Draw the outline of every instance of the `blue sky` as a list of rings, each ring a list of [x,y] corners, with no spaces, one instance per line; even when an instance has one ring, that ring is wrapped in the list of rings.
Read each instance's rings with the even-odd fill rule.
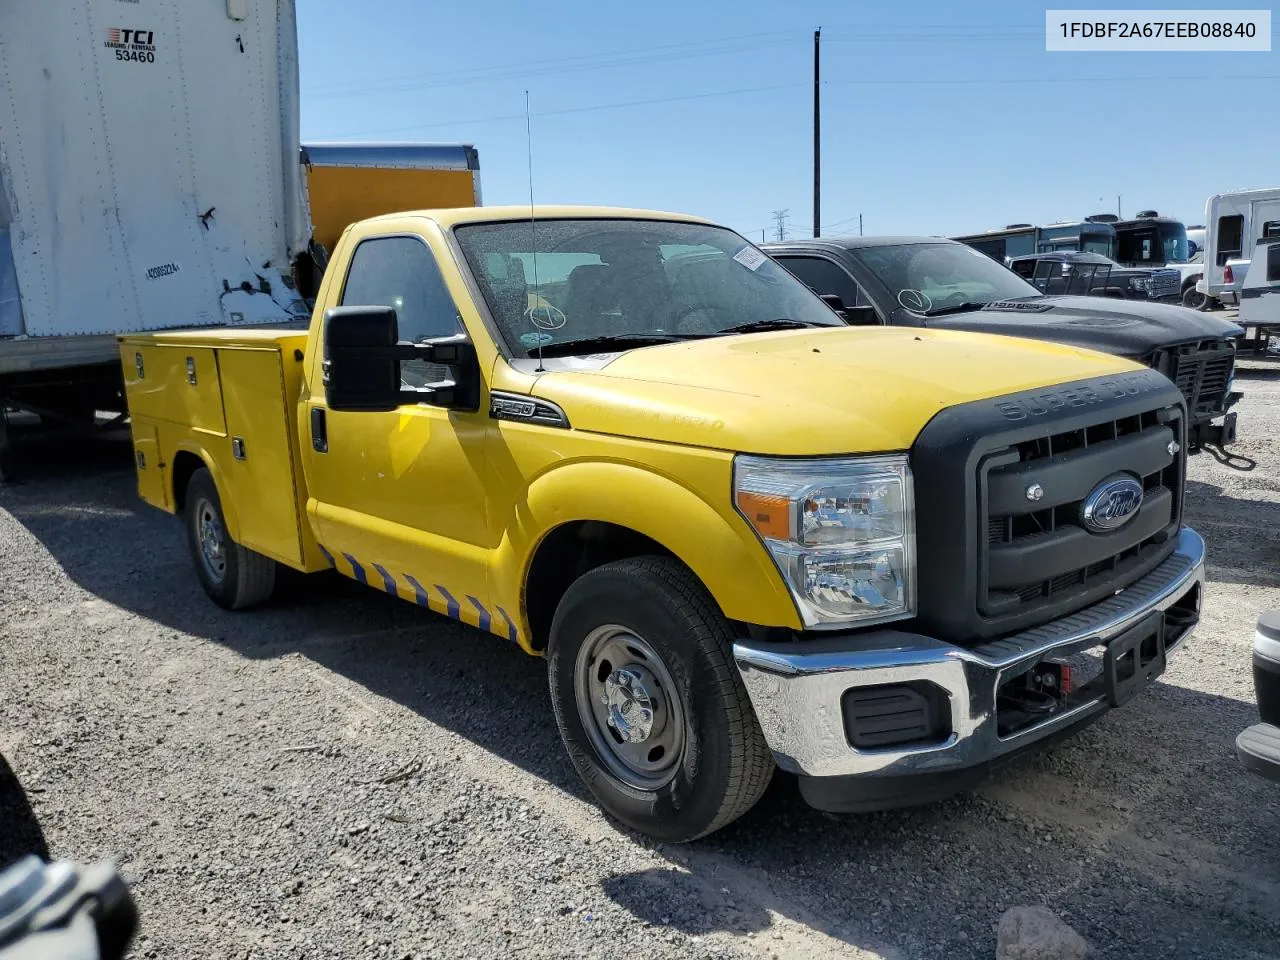
[[[866,233],[955,234],[1021,221],[1044,222],[1115,210],[1119,194],[1126,216],[1146,207],[1199,224],[1208,194],[1280,181],[1280,126],[1244,124],[1251,89],[1271,103],[1280,85],[1280,73],[1279,53],[1046,53],[1042,5],[992,0],[965,3],[733,2],[463,2],[298,0],[303,139],[398,139],[473,143],[479,150],[485,203],[528,202],[523,91],[532,103],[534,184],[537,201],[653,207],[710,216],[758,240],[777,209],[788,209],[791,235],[812,234],[812,32],[823,30],[823,232],[857,232],[859,213]]]

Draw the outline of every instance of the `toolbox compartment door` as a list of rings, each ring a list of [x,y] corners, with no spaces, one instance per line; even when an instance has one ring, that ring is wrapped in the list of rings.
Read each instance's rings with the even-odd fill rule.
[[[160,509],[171,510],[172,506],[168,501],[169,485],[166,480],[169,466],[161,461],[157,427],[134,417],[131,424],[138,494],[142,500]]]
[[[149,343],[134,340],[121,342],[121,356],[128,406],[131,415],[185,425],[201,432],[220,436],[226,433],[221,386],[216,353],[212,348]]]
[[[228,448],[224,463],[222,497],[235,503],[241,543],[248,548],[295,567],[303,566],[301,529],[292,440],[281,353],[275,350],[227,349],[218,351],[217,363],[228,388],[224,393]]]

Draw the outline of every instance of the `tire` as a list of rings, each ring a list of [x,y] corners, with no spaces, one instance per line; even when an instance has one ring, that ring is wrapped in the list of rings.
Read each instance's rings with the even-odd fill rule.
[[[1205,311],[1209,309],[1208,302],[1209,299],[1206,294],[1198,292],[1193,283],[1184,289],[1182,297],[1182,305],[1191,309]]]
[[[719,829],[749,811],[767,788],[775,767],[731,654],[732,636],[728,623],[707,591],[686,567],[667,557],[646,556],[614,562],[589,571],[569,587],[554,615],[548,648],[549,683],[558,729],[575,768],[604,811],[632,829],[665,842],[689,842]],[[609,726],[602,695],[623,706],[623,727]],[[627,725],[627,693],[619,692],[622,683],[640,706],[638,724]],[[620,753],[656,768],[635,769]],[[635,744],[622,742],[622,727],[641,740]],[[652,726],[645,735],[645,702],[651,707]]]
[[[210,473],[205,467],[193,472],[187,485],[185,499],[185,521],[189,546],[198,577],[205,591],[214,602],[227,610],[237,610],[267,601],[273,593],[277,571],[275,561],[235,543],[228,533],[216,486]],[[220,544],[220,548],[206,553],[204,545],[212,539]]]

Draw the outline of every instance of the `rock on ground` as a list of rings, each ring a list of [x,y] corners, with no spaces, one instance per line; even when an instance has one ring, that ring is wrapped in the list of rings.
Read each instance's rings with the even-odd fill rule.
[[[1022,906],[1009,909],[1002,916],[998,925],[996,960],[1085,960],[1090,952],[1088,943],[1073,929],[1048,909],[1040,906]]]

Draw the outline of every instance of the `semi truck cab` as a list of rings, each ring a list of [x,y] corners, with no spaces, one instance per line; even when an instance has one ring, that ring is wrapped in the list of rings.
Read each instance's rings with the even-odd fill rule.
[[[352,224],[334,248],[308,332],[240,329],[123,336],[118,343],[131,407],[140,496],[183,518],[196,573],[212,601],[233,610],[268,601],[278,567],[337,573],[477,628],[475,657],[485,657],[486,632],[545,660],[554,718],[571,761],[605,811],[634,829],[673,843],[705,836],[748,811],[778,768],[797,776],[810,804],[838,812],[919,803],[962,788],[1000,763],[1077,729],[1152,683],[1197,622],[1204,577],[1202,540],[1181,522],[1188,414],[1180,391],[1162,374],[1121,358],[1065,346],[955,331],[850,327],[805,286],[736,233],[695,217],[630,209],[492,207],[390,215]]]

